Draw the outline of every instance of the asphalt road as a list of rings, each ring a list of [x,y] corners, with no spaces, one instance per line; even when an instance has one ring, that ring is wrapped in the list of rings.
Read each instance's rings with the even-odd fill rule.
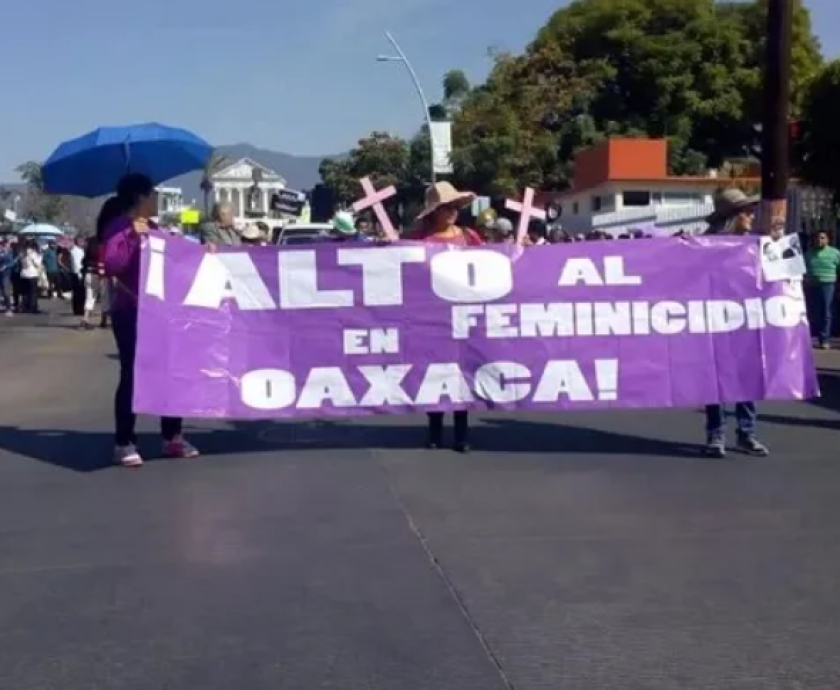
[[[706,460],[697,455],[703,421],[698,411],[482,417],[475,431],[476,452],[469,456],[423,451],[421,418],[383,418],[337,423],[196,424],[189,434],[206,455],[198,461],[152,462],[138,472],[110,467],[111,394],[116,370],[110,332],[76,333],[63,316],[0,320],[0,688],[12,690],[297,690],[313,688],[360,690],[834,690],[840,687],[840,458],[840,353],[819,353],[825,397],[813,403],[765,405],[762,431],[773,457]],[[144,444],[154,450],[154,425],[146,420]]]

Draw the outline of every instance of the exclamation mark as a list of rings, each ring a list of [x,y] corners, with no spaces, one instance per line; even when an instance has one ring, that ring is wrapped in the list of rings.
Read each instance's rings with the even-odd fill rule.
[[[162,300],[165,299],[165,257],[166,241],[158,237],[148,237],[148,244],[149,249],[148,260],[148,268],[145,286],[145,294],[153,296]]]
[[[595,360],[595,368],[596,380],[598,391],[598,399],[604,401],[616,401],[618,398],[618,360]]]

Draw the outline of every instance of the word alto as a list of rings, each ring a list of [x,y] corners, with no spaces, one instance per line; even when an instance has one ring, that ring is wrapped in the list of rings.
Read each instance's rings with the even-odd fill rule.
[[[500,300],[514,291],[513,260],[502,250],[485,248],[433,253],[430,259],[425,245],[408,243],[382,247],[341,248],[336,253],[338,266],[358,269],[353,273],[347,271],[348,279],[357,283],[354,287],[324,289],[319,282],[318,252],[314,250],[277,250],[277,288],[274,292],[257,269],[248,251],[224,251],[203,256],[185,295],[169,296],[165,287],[166,240],[153,236],[150,241],[149,267],[144,286],[144,294],[164,300],[176,297],[183,306],[214,309],[229,301],[243,311],[351,308],[357,306],[398,306],[404,303],[404,267],[423,264],[430,274],[432,291],[440,299],[450,303],[477,304]],[[597,260],[587,257],[569,257],[558,266],[557,287],[641,285],[641,278],[627,273],[622,256],[607,256]],[[360,280],[354,275],[360,271]]]

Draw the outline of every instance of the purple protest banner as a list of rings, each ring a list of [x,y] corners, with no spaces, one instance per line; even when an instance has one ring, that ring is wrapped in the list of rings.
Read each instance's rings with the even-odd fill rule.
[[[249,418],[342,416],[465,408],[555,410],[594,408],[665,408],[747,400],[808,398],[818,394],[801,288],[793,282],[765,282],[760,266],[758,239],[728,237],[601,242],[521,248],[505,244],[468,249],[403,242],[383,247],[343,243],[297,248],[221,248],[215,255],[178,237],[154,236],[146,244],[143,257],[134,404],[137,412],[190,417]]]

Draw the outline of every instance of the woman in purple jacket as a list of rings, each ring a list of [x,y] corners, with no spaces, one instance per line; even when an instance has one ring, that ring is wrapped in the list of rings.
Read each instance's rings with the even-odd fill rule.
[[[129,174],[122,178],[117,187],[116,202],[106,202],[102,215],[110,203],[110,212],[117,210],[120,215],[109,222],[102,232],[105,272],[112,280],[111,319],[120,360],[120,377],[115,396],[115,418],[116,426],[114,462],[126,467],[139,467],[144,463],[136,447],[135,423],[137,419],[132,407],[134,380],[134,366],[137,337],[137,299],[139,284],[141,238],[155,226],[150,219],[157,213],[156,191],[150,179],[140,174]],[[199,455],[198,451],[183,438],[182,431],[182,419],[166,417],[160,419],[163,441],[163,456],[175,458],[193,458]]]

